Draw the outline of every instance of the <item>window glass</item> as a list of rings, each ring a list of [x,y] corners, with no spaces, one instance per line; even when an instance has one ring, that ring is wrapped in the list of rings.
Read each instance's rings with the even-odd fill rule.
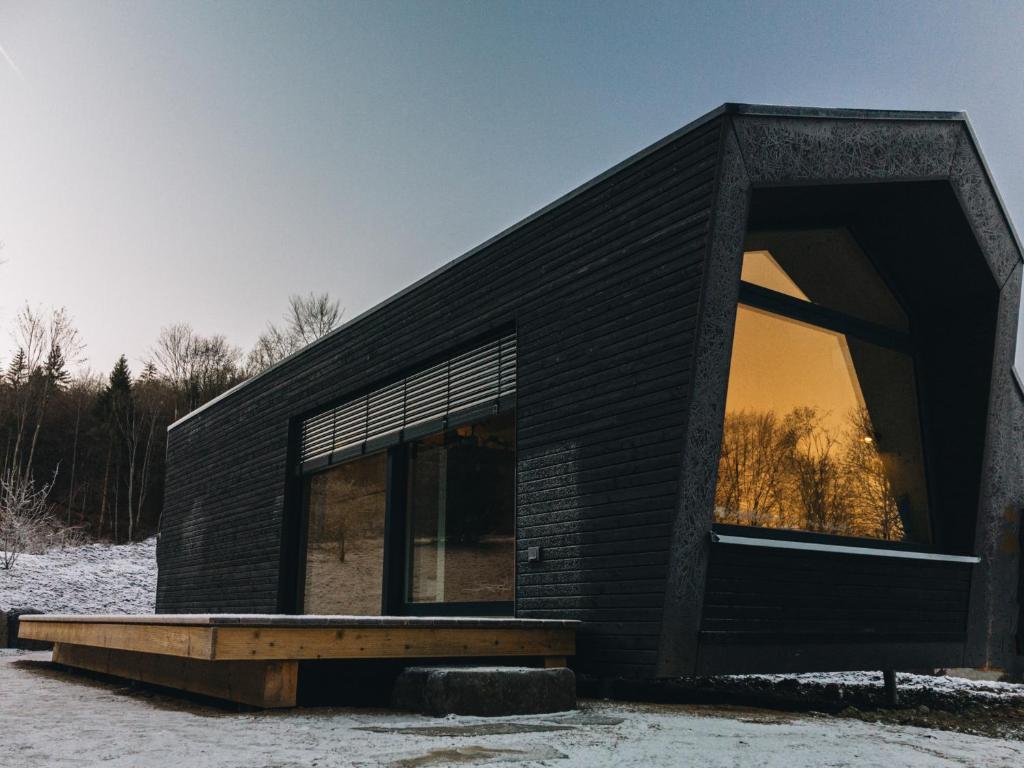
[[[898,541],[931,541],[913,362],[910,356],[851,337],[740,304],[737,312],[716,494],[716,521],[723,523],[804,530]]]
[[[900,331],[910,330],[907,316],[893,294],[847,230],[835,229],[763,231],[748,234],[742,266],[741,280],[805,301],[835,310],[859,319]]]
[[[304,614],[340,614],[377,615],[381,614],[387,454],[379,453],[342,464],[308,478],[308,523],[304,601]]]
[[[741,279],[746,282],[770,289],[805,302],[811,301],[807,296],[788,275],[777,262],[771,251],[767,250],[747,250],[743,255]]]
[[[514,414],[507,413],[410,443],[407,505],[408,543],[407,600],[412,603],[512,601],[514,594],[514,478],[515,467]]]

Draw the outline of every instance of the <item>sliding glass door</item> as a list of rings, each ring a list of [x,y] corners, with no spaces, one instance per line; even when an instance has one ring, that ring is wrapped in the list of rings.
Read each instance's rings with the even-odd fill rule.
[[[463,418],[462,422],[414,439],[396,441],[390,447],[343,461],[305,476],[305,572],[301,605],[306,614],[512,614],[515,586],[515,411],[507,410],[497,414]]]

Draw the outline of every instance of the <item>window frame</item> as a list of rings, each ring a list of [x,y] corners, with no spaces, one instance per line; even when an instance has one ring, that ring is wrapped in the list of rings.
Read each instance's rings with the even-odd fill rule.
[[[893,541],[787,528],[783,529],[720,523],[712,518],[712,533],[782,540],[789,539],[817,543],[839,543],[845,545],[940,554],[937,543],[940,539],[936,527],[937,519],[934,501],[936,491],[929,448],[929,439],[921,357],[914,340],[914,325],[912,316],[884,273],[862,247],[861,252],[908,317],[911,330],[902,331],[864,320],[825,306],[802,300],[738,278],[737,307],[745,306],[784,318],[845,335],[907,355],[911,361],[914,377],[914,392],[917,402],[917,419],[928,500],[927,514],[931,541],[927,544],[914,541]],[[726,373],[726,388],[731,378],[732,367],[731,361]],[[717,484],[717,463],[716,459],[715,483]],[[748,249],[744,246],[740,254],[745,253]],[[724,413],[720,429],[724,428]]]

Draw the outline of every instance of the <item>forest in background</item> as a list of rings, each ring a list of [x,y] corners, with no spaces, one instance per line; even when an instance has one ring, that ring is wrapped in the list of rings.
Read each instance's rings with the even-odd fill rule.
[[[18,312],[11,328],[0,328],[0,334],[10,336],[9,352],[0,351],[0,542],[1,568],[13,565],[12,552],[37,550],[71,541],[104,539],[120,543],[145,538],[157,531],[163,500],[167,425],[330,331],[341,321],[342,309],[326,293],[290,297],[282,324],[269,323],[248,353],[220,334],[202,335],[185,323],[164,326],[145,357],[141,370],[133,371],[122,354],[105,373],[88,372],[84,341],[64,308],[41,310],[26,306]]]

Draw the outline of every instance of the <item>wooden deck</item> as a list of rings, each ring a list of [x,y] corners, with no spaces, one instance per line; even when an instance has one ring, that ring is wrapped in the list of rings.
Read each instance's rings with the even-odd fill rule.
[[[65,665],[179,689],[260,707],[295,706],[300,662],[331,659],[367,660],[392,659],[510,658],[521,664],[535,663],[562,667],[575,652],[576,621],[489,618],[162,614],[139,616],[40,615],[21,616],[19,638],[54,642],[53,661]]]

